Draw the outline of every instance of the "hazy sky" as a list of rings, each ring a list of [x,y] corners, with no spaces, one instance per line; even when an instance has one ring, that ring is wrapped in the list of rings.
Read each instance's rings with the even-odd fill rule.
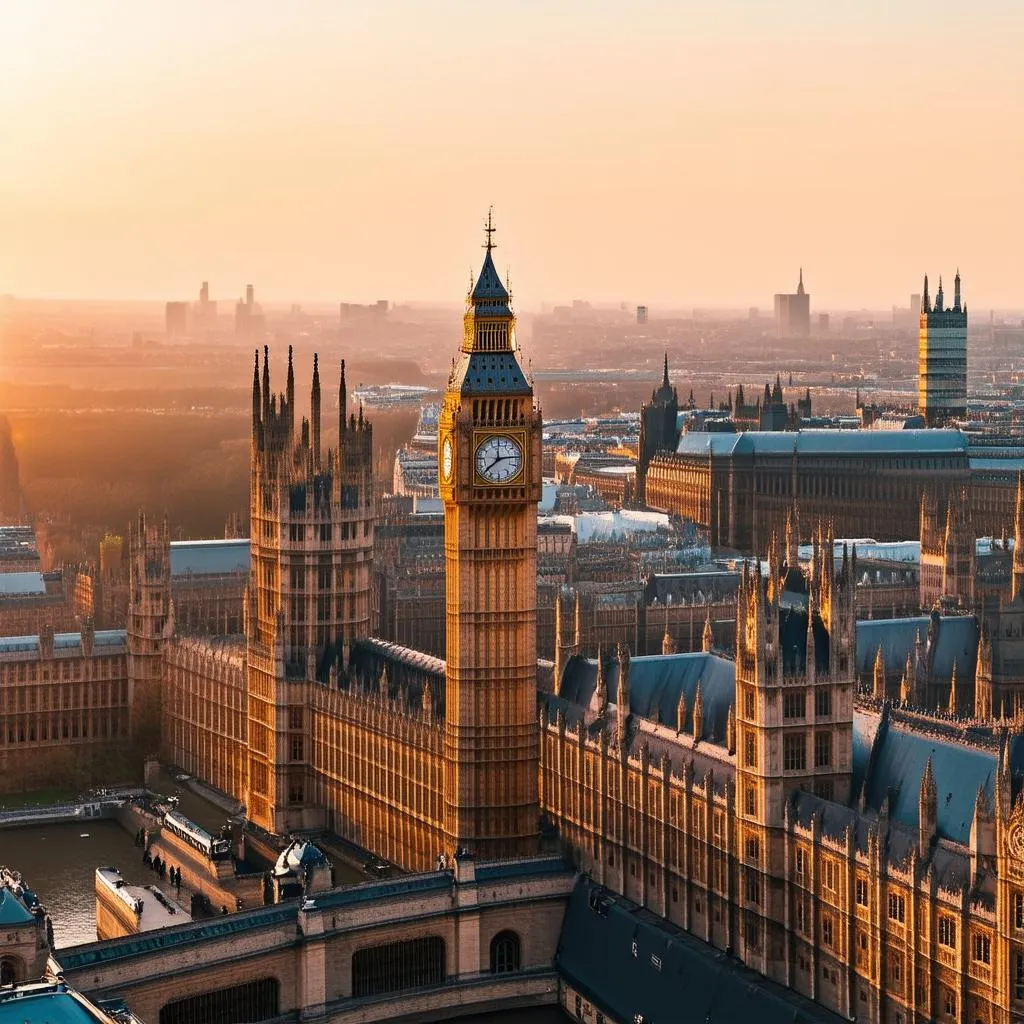
[[[244,0],[9,0],[0,4],[0,291],[35,297],[191,298],[206,277],[216,298],[235,298],[251,280],[266,299],[460,299],[480,257],[481,221],[494,203],[500,268],[509,265],[519,306],[577,297],[679,305],[770,304],[772,292],[793,287],[801,263],[814,305],[886,306],[919,289],[921,274],[962,271],[967,300],[977,308],[1024,305],[1024,5],[1018,0],[661,0]]]

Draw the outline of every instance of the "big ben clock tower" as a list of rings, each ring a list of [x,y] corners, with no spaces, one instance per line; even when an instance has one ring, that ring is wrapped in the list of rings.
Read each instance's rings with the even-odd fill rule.
[[[465,847],[481,858],[524,856],[536,852],[538,828],[538,737],[536,665],[536,519],[541,490],[541,414],[534,404],[533,389],[519,362],[509,295],[493,264],[493,229],[489,215],[483,267],[467,300],[462,347],[450,377],[439,421],[439,479],[445,514],[446,600],[446,674],[444,824],[449,853]]]

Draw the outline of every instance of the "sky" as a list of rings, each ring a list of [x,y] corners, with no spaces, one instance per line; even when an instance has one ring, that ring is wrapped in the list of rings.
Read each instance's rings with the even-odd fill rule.
[[[250,281],[265,301],[462,301],[470,271],[480,264],[483,220],[493,203],[499,269],[508,269],[519,307],[576,298],[678,306],[770,306],[773,292],[794,289],[799,266],[818,308],[887,308],[920,290],[921,276],[962,273],[967,304],[986,309],[1024,306],[1021,265],[1024,242],[1024,5],[1017,0],[862,0],[858,4],[815,0],[358,0],[34,0],[0,5],[0,292],[30,297],[157,299],[193,298],[206,278],[214,298],[234,299]]]

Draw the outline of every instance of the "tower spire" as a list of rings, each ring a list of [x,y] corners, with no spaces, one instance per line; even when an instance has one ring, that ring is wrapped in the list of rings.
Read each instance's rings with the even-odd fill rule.
[[[802,265],[799,270],[799,281],[798,283],[797,294],[801,295],[805,294],[805,290],[802,273]]]
[[[293,357],[293,348],[290,344],[288,347],[288,362],[286,388],[287,414],[289,425],[289,431],[293,430],[294,422],[294,380]]]
[[[493,212],[493,206],[490,206],[488,212],[488,219],[485,227],[486,241],[484,246],[489,254],[496,246],[492,237],[496,229],[493,226],[492,216]]]
[[[268,421],[271,402],[269,364],[269,345],[264,345],[263,386],[263,420],[265,424]]]
[[[312,456],[314,469],[319,471],[321,451],[320,443],[321,439],[321,393],[318,366],[318,354],[314,353],[311,395]]]
[[[345,360],[342,358],[340,366],[339,399],[339,428],[341,435],[346,431],[347,410],[347,394],[345,364]]]
[[[259,351],[257,347],[255,351],[255,359],[253,381],[252,404],[252,425],[254,432],[258,429],[261,423],[261,406],[262,398],[260,389],[259,368]]]
[[[928,277],[925,273],[924,280],[921,313],[929,313],[931,310],[930,305],[929,292]]]
[[[954,311],[959,312],[961,311],[961,280],[959,268],[957,268],[954,284],[954,303],[953,307]]]

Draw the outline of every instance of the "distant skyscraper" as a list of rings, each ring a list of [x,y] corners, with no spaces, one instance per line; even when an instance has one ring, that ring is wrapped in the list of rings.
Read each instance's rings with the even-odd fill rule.
[[[644,305],[638,305],[636,308],[636,323],[639,325],[646,324],[648,320],[648,308]]]
[[[166,302],[165,311],[165,331],[168,336],[181,335],[187,333],[188,303],[179,301]]]
[[[809,294],[805,291],[801,267],[797,291],[792,294],[779,293],[774,296],[774,307],[776,326],[779,337],[807,337],[810,333],[810,321]]]
[[[934,305],[930,301],[927,276],[925,277],[919,324],[919,412],[924,418],[928,427],[941,426],[966,415],[967,337],[967,307],[961,303],[961,278],[957,271],[953,306],[945,309],[941,278]]]

